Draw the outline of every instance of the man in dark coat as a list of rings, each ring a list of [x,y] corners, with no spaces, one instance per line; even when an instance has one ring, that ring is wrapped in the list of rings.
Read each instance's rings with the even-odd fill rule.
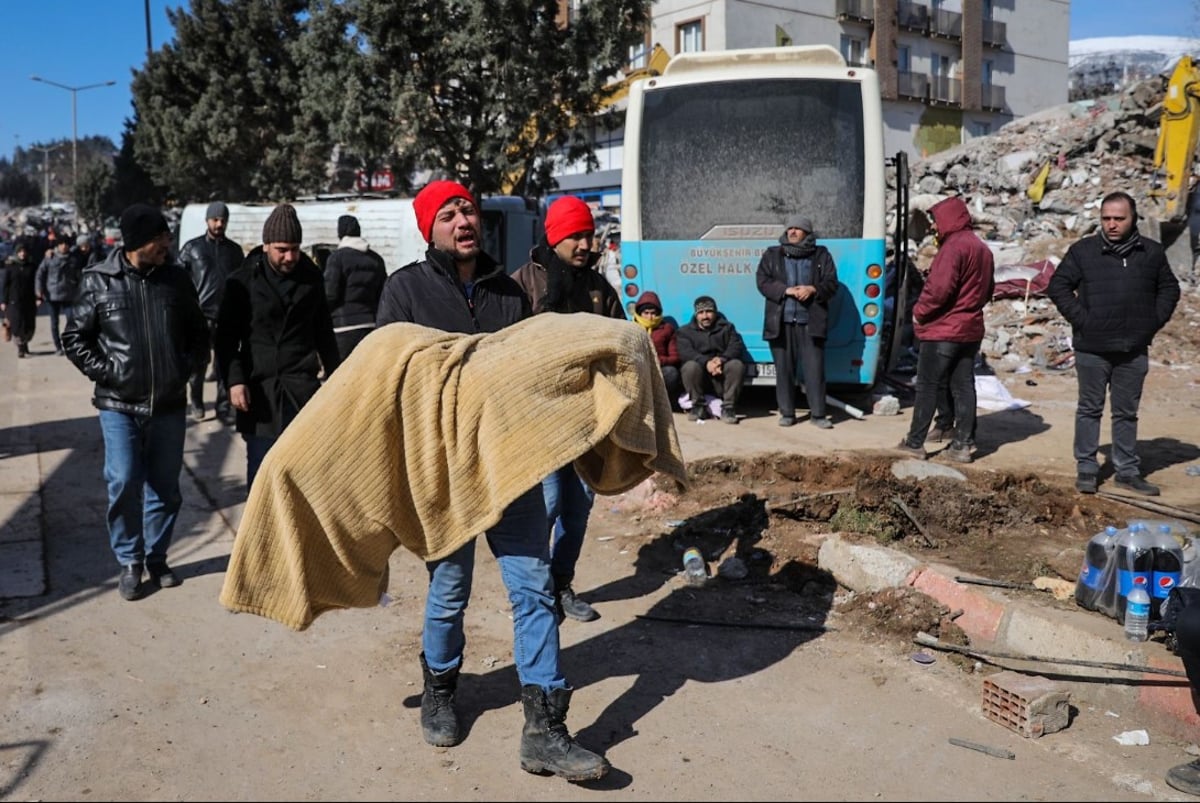
[[[290,204],[280,204],[263,225],[263,244],[249,253],[240,267],[229,277],[219,311],[214,340],[217,365],[228,388],[231,405],[236,411],[236,427],[247,446],[247,491],[251,486],[267,451],[308,400],[320,389],[322,369],[326,378],[338,367],[340,360],[319,267],[299,250],[303,232],[295,210]]]
[[[353,215],[342,215],[337,221],[338,247],[329,255],[324,268],[324,286],[341,358],[345,360],[356,345],[374,329],[380,299],[387,274],[383,258],[369,247],[367,240],[363,238],[359,221]]]
[[[228,277],[241,265],[245,255],[241,246],[225,237],[229,214],[227,204],[214,200],[206,209],[206,233],[186,242],[180,250],[179,262],[189,273],[197,289],[202,310],[208,323],[211,340],[215,332],[217,317]],[[203,419],[205,414],[203,397],[206,365],[199,367],[190,380],[191,413],[198,420]],[[220,377],[216,376],[217,385],[216,402],[216,415],[226,424],[233,423],[233,413],[229,402],[228,391]]]
[[[0,299],[0,309],[17,349],[19,358],[27,358],[30,354],[28,346],[35,332],[38,300],[36,290],[36,279],[38,264],[33,248],[27,240],[21,238],[15,247],[14,253],[6,260],[3,281],[3,295]]]
[[[938,406],[939,390],[948,385],[954,400],[954,437],[945,454],[951,459],[963,463],[972,463],[977,401],[974,380],[974,363],[984,335],[984,307],[990,301],[994,288],[994,262],[991,250],[972,230],[969,210],[961,198],[951,197],[937,203],[930,210],[939,246],[920,294],[913,308],[914,332],[920,341],[916,382],[916,396],[909,431],[897,448],[922,460],[927,457],[924,444]]]
[[[608,761],[574,741],[564,724],[573,690],[561,671],[559,634],[554,605],[547,522],[541,485],[534,485],[507,508],[498,523],[483,533],[497,562],[511,604],[514,636],[513,654],[525,715],[519,751],[521,767],[530,772],[546,771],[573,781],[601,778],[610,768]],[[388,277],[380,304],[377,326],[406,321],[451,332],[495,332],[529,317],[531,305],[519,286],[496,262],[482,251],[482,224],[479,207],[469,190],[454,181],[433,181],[419,192],[412,203],[419,227],[429,246],[424,260],[399,268]],[[421,727],[426,743],[445,747],[456,745],[464,737],[454,704],[466,644],[464,620],[472,584],[477,542],[472,538],[450,556],[428,563],[430,582],[426,600],[420,659],[424,681],[421,703]]]
[[[1180,287],[1160,243],[1140,236],[1136,228],[1137,216],[1135,201],[1127,193],[1113,192],[1102,198],[1100,232],[1073,244],[1047,284],[1047,295],[1072,327],[1078,390],[1073,449],[1077,470],[1076,489],[1089,495],[1097,492],[1099,465],[1096,458],[1106,394],[1111,395],[1112,457],[1117,486],[1143,495],[1157,496],[1160,490],[1142,477],[1137,449],[1137,421],[1143,384],[1149,368],[1148,348],[1156,333],[1169,321],[1180,298]]]
[[[694,315],[691,321],[678,329],[676,338],[678,351],[681,361],[681,378],[691,404],[688,414],[689,421],[703,420],[709,414],[704,400],[709,387],[722,396],[721,420],[730,424],[739,424],[736,408],[742,389],[745,371],[744,342],[734,325],[718,312],[715,300],[709,296],[701,296],[694,301]]]
[[[121,213],[122,247],[113,249],[106,260],[83,271],[79,294],[61,338],[68,359],[95,384],[93,397],[104,440],[104,471],[108,494],[107,518],[111,548],[122,568],[117,589],[124,600],[138,599],[144,569],[159,587],[179,586],[180,581],[166,561],[182,499],[179,484],[186,426],[186,382],[193,368],[204,360],[209,338],[194,286],[183,269],[169,261],[170,234],[166,218],[158,208],[136,203]]]
[[[826,391],[824,349],[828,327],[829,305],[839,286],[835,263],[828,250],[817,243],[811,220],[803,216],[788,218],[778,244],[767,249],[760,260],[756,275],[757,288],[765,299],[763,337],[769,343],[775,368],[776,395],[780,413],[779,426],[792,426],[795,422],[795,367],[798,355],[801,363],[811,423],[825,430],[833,427],[826,413]]]

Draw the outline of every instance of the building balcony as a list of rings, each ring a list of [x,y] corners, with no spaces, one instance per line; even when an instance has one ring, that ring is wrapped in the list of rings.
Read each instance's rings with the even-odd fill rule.
[[[929,10],[927,6],[916,3],[901,0],[897,4],[897,22],[900,29],[923,33],[927,32],[929,24]]]
[[[871,23],[874,18],[874,0],[837,0],[836,9],[837,18],[841,21],[851,21]]]
[[[898,98],[914,99],[923,101],[927,100],[929,91],[929,77],[923,74],[908,72],[897,72],[897,94]]]
[[[982,39],[984,44],[988,46],[1000,48],[1004,47],[1006,40],[1006,23],[984,20],[982,28]]]
[[[933,76],[929,82],[929,100],[932,105],[947,105],[960,106],[962,102],[962,88],[960,79],[941,76]]]
[[[983,84],[981,91],[981,107],[986,110],[997,111],[1003,111],[1006,106],[1006,98],[1005,87],[992,84]]]
[[[934,12],[929,29],[930,35],[943,38],[961,40],[962,36],[962,13],[938,9]]]

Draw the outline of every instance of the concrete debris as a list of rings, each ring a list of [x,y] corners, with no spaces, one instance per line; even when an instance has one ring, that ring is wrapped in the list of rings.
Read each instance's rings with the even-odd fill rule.
[[[986,332],[981,351],[985,364],[978,373],[1062,372],[1074,367],[1070,327],[1044,295],[1045,285],[1070,244],[1098,231],[1100,199],[1111,190],[1127,191],[1139,205],[1139,232],[1163,243],[1185,293],[1173,320],[1155,342],[1151,358],[1167,364],[1190,363],[1200,342],[1193,324],[1198,305],[1190,234],[1186,221],[1163,221],[1154,217],[1160,203],[1150,192],[1162,186],[1152,166],[1167,78],[1161,76],[1133,84],[1118,94],[1060,105],[1010,122],[994,133],[910,163],[909,258],[925,274],[937,251],[925,211],[944,198],[959,195],[968,203],[977,232],[994,251],[997,270],[997,296],[985,311]]]

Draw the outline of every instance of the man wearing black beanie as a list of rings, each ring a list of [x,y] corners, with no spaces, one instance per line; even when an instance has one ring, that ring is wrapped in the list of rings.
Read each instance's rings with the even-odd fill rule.
[[[228,386],[230,402],[235,411],[236,427],[247,447],[247,494],[269,448],[305,404],[321,388],[320,368],[327,378],[339,365],[340,359],[320,269],[301,249],[303,230],[296,208],[287,203],[278,205],[263,224],[262,245],[253,249],[227,282],[214,333],[214,348],[220,379]]]
[[[187,377],[205,359],[208,346],[207,328],[194,287],[186,272],[169,260],[170,231],[161,210],[145,204],[133,204],[119,218],[123,243],[104,260],[83,270],[78,298],[61,339],[68,359],[95,384],[93,398],[105,444],[105,475],[108,491],[107,521],[111,548],[121,568],[117,589],[124,600],[138,599],[144,570],[158,587],[179,586],[180,580],[167,564],[167,555],[182,499],[178,482],[183,460]]]
[[[362,236],[359,221],[354,216],[346,214],[338,218],[337,229],[339,240],[338,247],[329,256],[324,269],[325,294],[330,310],[341,359],[347,359],[355,346],[373,330],[387,272],[383,258],[371,248]]]

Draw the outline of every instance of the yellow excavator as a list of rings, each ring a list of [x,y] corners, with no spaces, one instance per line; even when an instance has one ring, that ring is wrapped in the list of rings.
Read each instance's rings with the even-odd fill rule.
[[[655,44],[647,60],[646,66],[632,70],[621,78],[606,85],[602,92],[602,108],[607,109],[619,103],[627,97],[630,85],[637,80],[660,75],[671,57],[661,45]],[[510,194],[524,178],[524,170],[517,170],[507,176],[501,186],[501,194]],[[532,120],[526,125],[523,136],[527,142],[537,136],[537,128]]]
[[[1200,127],[1200,71],[1186,54],[1178,62],[1169,80],[1162,106],[1158,138],[1154,159],[1155,180],[1147,195],[1155,200],[1157,217],[1163,222],[1178,224],[1186,220],[1189,194],[1193,172],[1192,168]]]

